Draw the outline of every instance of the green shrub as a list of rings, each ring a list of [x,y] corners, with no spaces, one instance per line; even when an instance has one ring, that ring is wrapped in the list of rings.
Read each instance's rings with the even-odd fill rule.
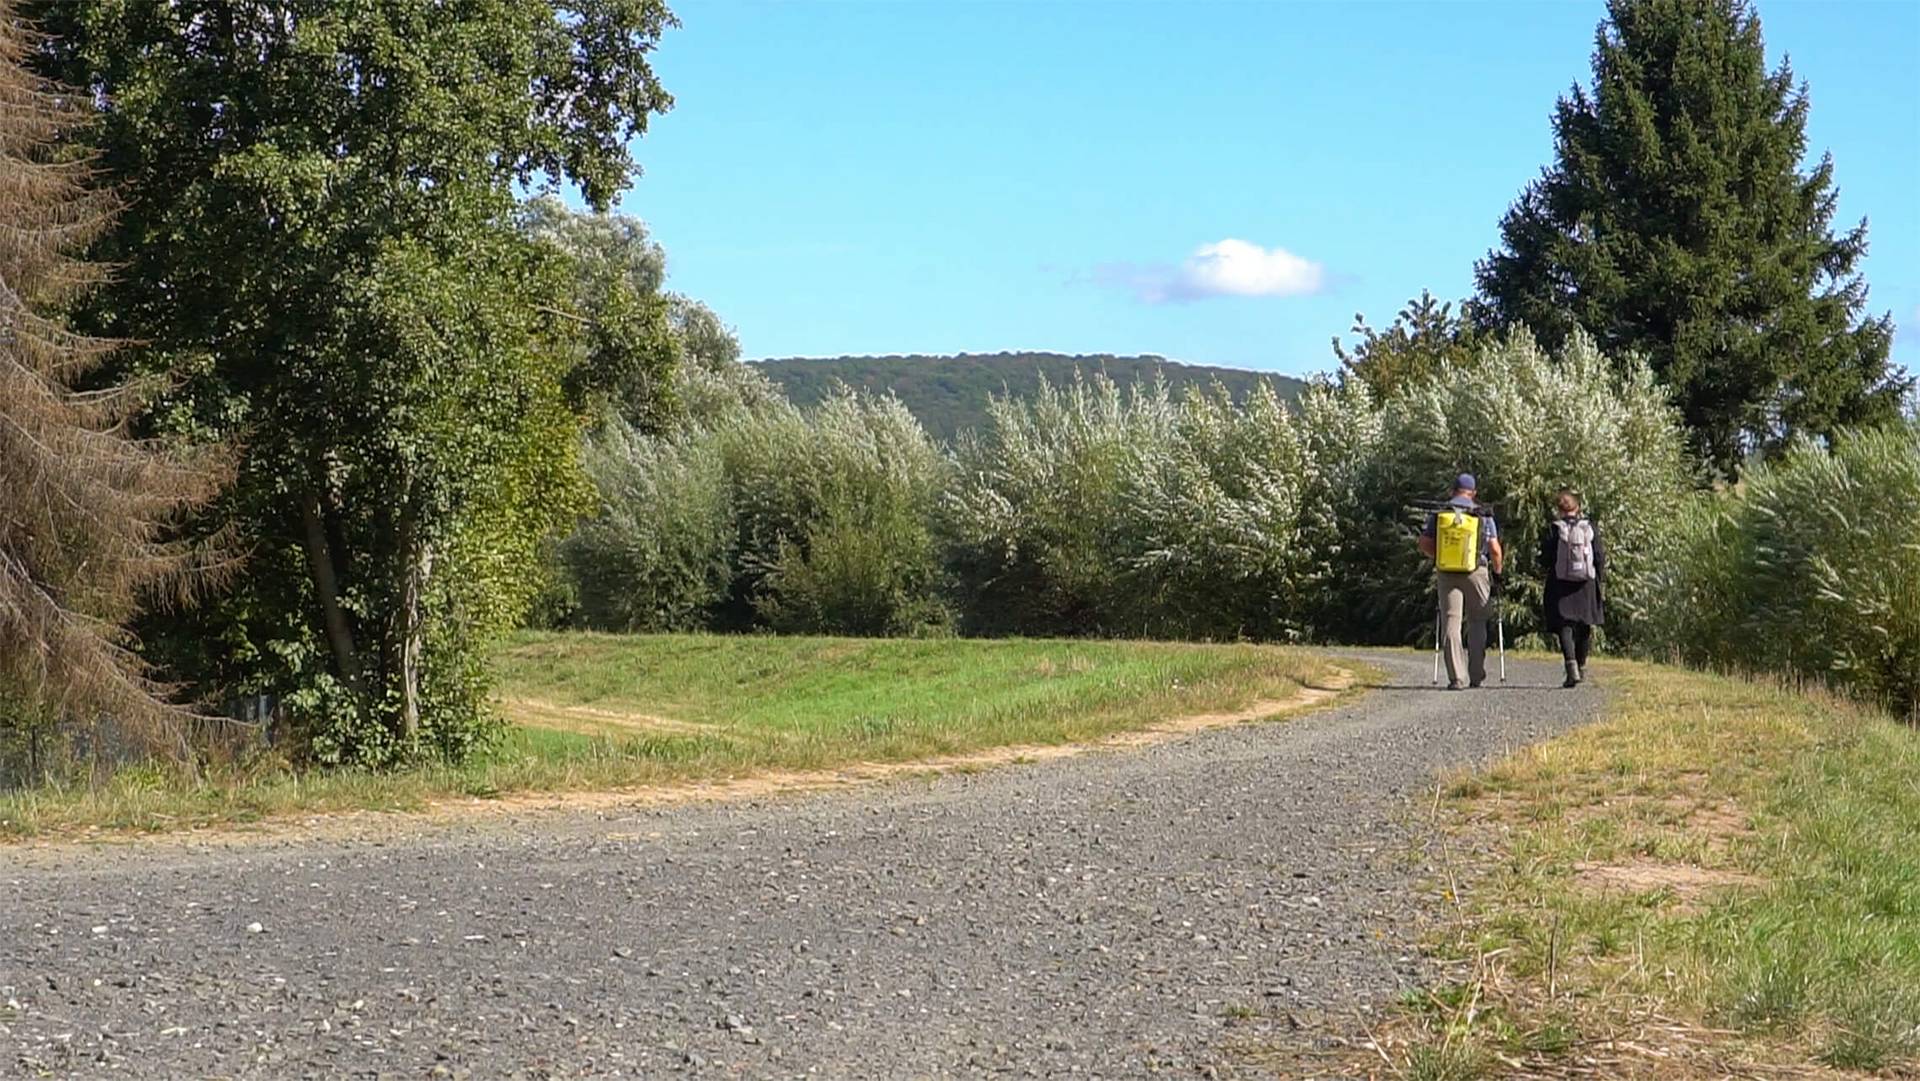
[[[1337,387],[1322,382],[1309,389],[1300,400],[1300,429],[1303,441],[1300,580],[1297,587],[1304,619],[1314,640],[1350,643],[1404,643],[1413,629],[1407,622],[1407,598],[1423,594],[1430,588],[1431,568],[1408,549],[1413,545],[1403,498],[1379,477],[1386,432],[1384,412],[1360,381]],[[1420,490],[1430,492],[1433,481],[1428,477]]]
[[[746,599],[759,622],[783,632],[884,635],[916,632],[948,621],[939,600],[941,572],[931,524],[934,506],[945,480],[947,461],[919,424],[897,399],[859,394],[843,388],[808,411],[786,406],[723,431],[722,441],[739,535],[734,596]]]
[[[561,545],[570,582],[553,593],[572,602],[579,622],[599,629],[629,631],[772,628],[780,631],[884,635],[918,632],[947,621],[940,599],[940,570],[930,522],[947,463],[899,402],[842,392],[806,411],[756,393],[763,379],[714,379],[693,423],[669,436],[648,436],[616,423],[595,436],[586,463],[601,492],[601,511]]]
[[[1564,486],[1581,494],[1587,513],[1599,524],[1609,555],[1607,634],[1617,640],[1630,640],[1635,625],[1658,600],[1644,588],[1648,555],[1691,490],[1691,473],[1677,416],[1645,366],[1636,360],[1620,365],[1603,356],[1584,334],[1578,334],[1554,357],[1543,352],[1523,330],[1483,350],[1470,369],[1444,368],[1436,379],[1415,385],[1385,405],[1372,508],[1437,498],[1456,472],[1473,472],[1480,483],[1479,498],[1495,508],[1509,562],[1508,632],[1521,634],[1536,625],[1544,583],[1538,560],[1540,538],[1550,519],[1553,495]],[[1381,575],[1386,584],[1405,584],[1405,614],[1380,619],[1416,626],[1424,637],[1431,610],[1428,566],[1407,544],[1397,550],[1401,573]],[[1407,515],[1408,532],[1420,517]]]
[[[989,405],[989,423],[983,432],[964,433],[955,451],[955,476],[941,509],[947,563],[956,583],[966,631],[984,634],[1057,635],[1145,633],[1147,626],[1126,622],[1139,612],[1119,602],[1131,555],[1118,531],[1128,494],[1129,477],[1146,461],[1166,452],[1175,424],[1175,409],[1163,383],[1123,391],[1103,374],[1059,388],[1043,380],[1036,395],[1026,399],[997,398]]]
[[[1817,679],[1906,715],[1920,711],[1920,543],[1914,537],[1914,508],[1920,505],[1920,425],[1909,423],[1840,437],[1830,449],[1804,440],[1775,463],[1754,465],[1736,490],[1697,497],[1657,550],[1658,564],[1647,577],[1647,591],[1663,600],[1641,646],[1649,652],[1703,665],[1779,672]]]
[[[1648,602],[1641,584],[1647,548],[1688,491],[1690,477],[1677,420],[1643,365],[1615,366],[1579,336],[1558,356],[1547,356],[1522,332],[1483,349],[1470,367],[1446,368],[1380,404],[1361,385],[1309,387],[1293,414],[1268,394],[1236,406],[1223,392],[1192,392],[1175,404],[1159,386],[1124,394],[1100,377],[1059,389],[1044,385],[1033,400],[995,402],[988,429],[957,448],[957,479],[944,504],[949,564],[961,588],[967,629],[979,633],[1106,634],[1390,643],[1424,640],[1433,608],[1431,563],[1416,548],[1422,503],[1441,497],[1457,471],[1474,471],[1499,516],[1512,561],[1510,628],[1516,635],[1535,623],[1542,585],[1536,555],[1553,493],[1565,485],[1581,491],[1612,546],[1610,633],[1626,638]]]
[[[717,439],[701,430],[666,438],[644,436],[621,424],[595,436],[586,455],[587,467],[600,492],[601,511],[561,546],[562,555],[571,575],[579,622],[596,629],[619,631],[678,631],[704,628],[731,585],[734,532],[732,505]]]
[[[1190,393],[1173,413],[1171,425],[1157,429],[1163,438],[1134,446],[1136,462],[1123,474],[1112,537],[1121,549],[1115,607],[1118,624],[1158,637],[1297,639],[1307,632],[1299,587],[1306,559],[1301,539],[1302,482],[1306,451],[1298,423],[1269,387],[1258,387],[1244,406],[1237,406],[1223,386]]]

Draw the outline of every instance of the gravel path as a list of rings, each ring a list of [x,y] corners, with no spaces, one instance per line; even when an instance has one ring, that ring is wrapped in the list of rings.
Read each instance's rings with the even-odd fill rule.
[[[896,1078],[992,1075],[1109,1077],[1236,1072],[1224,1047],[1394,994],[1408,977],[1405,810],[1440,768],[1483,759],[1592,717],[1600,694],[1556,691],[1548,665],[1516,663],[1511,687],[1450,695],[1428,689],[1426,660],[1408,655],[1367,656],[1389,679],[1354,705],[1281,723],[1217,730],[1153,748],[754,803],[563,815],[461,828],[397,826],[391,838],[0,849],[0,1074],[165,1077],[755,1077]]]

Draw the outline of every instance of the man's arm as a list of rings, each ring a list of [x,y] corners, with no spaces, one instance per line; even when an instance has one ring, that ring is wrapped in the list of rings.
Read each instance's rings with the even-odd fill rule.
[[[1430,559],[1436,556],[1436,542],[1434,537],[1423,533],[1418,539],[1418,546],[1420,551]]]
[[[1503,547],[1497,536],[1488,540],[1490,558],[1493,574],[1504,574],[1504,558]]]

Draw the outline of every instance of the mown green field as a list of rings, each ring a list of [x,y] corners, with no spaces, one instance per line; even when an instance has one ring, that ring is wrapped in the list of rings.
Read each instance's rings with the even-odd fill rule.
[[[1329,686],[1339,671],[1314,653],[1274,647],[1102,641],[792,638],[760,636],[527,634],[515,638],[496,654],[500,709],[511,723],[498,745],[461,767],[428,766],[397,773],[301,770],[275,755],[223,766],[194,779],[171,767],[125,769],[100,784],[45,788],[0,796],[0,835],[72,834],[86,831],[165,830],[350,810],[415,810],[456,797],[604,790],[751,776],[766,771],[820,769],[860,762],[894,763],[1012,746],[1089,740],[1189,714],[1240,709],[1260,700],[1285,700],[1305,686]]]
[[[851,759],[895,761],[1018,743],[1051,743],[1088,739],[1184,713],[1236,708],[1261,697],[1282,697],[1328,678],[1328,664],[1309,653],[1266,647],[1094,641],[936,640],[549,634],[523,636],[500,656],[503,706],[515,722],[639,744],[658,756],[711,759],[721,766],[815,768]]]

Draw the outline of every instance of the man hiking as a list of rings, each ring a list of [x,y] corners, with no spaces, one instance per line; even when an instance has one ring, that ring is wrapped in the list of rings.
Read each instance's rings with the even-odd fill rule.
[[[1564,488],[1555,496],[1554,517],[1542,533],[1539,563],[1545,580],[1543,626],[1550,635],[1556,636],[1563,654],[1566,676],[1563,687],[1574,688],[1587,676],[1586,670],[1593,628],[1604,623],[1601,590],[1607,563],[1606,551],[1594,522],[1583,515],[1578,495]]]
[[[1438,614],[1442,627],[1443,652],[1449,679],[1448,690],[1461,690],[1463,675],[1471,687],[1480,687],[1486,676],[1487,625],[1494,581],[1503,572],[1504,555],[1492,511],[1476,502],[1477,482],[1473,475],[1463,473],[1456,478],[1453,494],[1443,508],[1429,515],[1418,542],[1421,551],[1435,561],[1438,583]],[[1462,657],[1463,619],[1466,657]]]

